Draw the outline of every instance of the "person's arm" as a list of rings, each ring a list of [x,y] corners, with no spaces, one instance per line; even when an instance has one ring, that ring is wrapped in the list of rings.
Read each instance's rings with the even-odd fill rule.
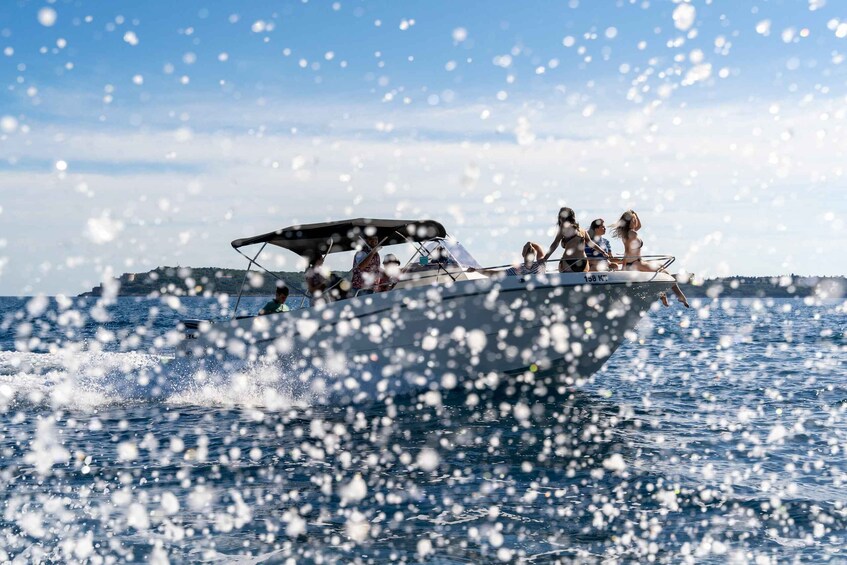
[[[560,229],[557,235],[547,252],[541,260],[541,261],[546,262],[560,243],[562,239],[562,234]]]
[[[353,268],[355,269],[370,260],[370,259],[378,250],[378,246],[375,248],[370,250],[370,252],[363,258],[359,261],[355,261],[355,256],[354,259],[354,263]]]
[[[387,237],[382,240],[373,248],[371,248],[369,253],[361,261],[354,263],[354,268],[355,268],[364,263],[368,261],[373,255],[377,253],[380,248],[387,238]]]
[[[267,302],[260,310],[259,309],[258,316],[262,316],[267,315],[271,313],[272,312],[268,310],[269,305],[271,305],[271,302]]]
[[[606,251],[607,251],[610,265],[612,265],[616,268],[619,266],[620,262],[614,255],[612,251],[610,243],[607,239],[603,238],[605,242],[606,246]]]
[[[584,242],[592,247],[600,253],[604,257],[608,259],[612,258],[611,254],[601,247],[589,236],[587,232],[583,231]]]

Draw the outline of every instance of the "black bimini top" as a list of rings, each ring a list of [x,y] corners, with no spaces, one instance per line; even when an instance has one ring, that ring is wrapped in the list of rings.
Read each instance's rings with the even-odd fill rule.
[[[350,251],[360,248],[363,239],[369,236],[376,236],[384,246],[404,243],[410,241],[419,242],[447,236],[446,230],[440,223],[430,220],[404,220],[357,218],[339,221],[291,226],[262,235],[234,240],[231,244],[234,249],[249,245],[267,243],[287,249],[310,260],[324,254]]]

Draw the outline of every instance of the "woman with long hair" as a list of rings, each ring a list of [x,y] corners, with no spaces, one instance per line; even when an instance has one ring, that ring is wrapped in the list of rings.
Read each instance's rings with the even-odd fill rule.
[[[586,231],[580,227],[576,220],[574,210],[568,207],[562,207],[559,211],[557,219],[557,235],[543,259],[548,260],[559,244],[563,248],[564,253],[559,263],[559,272],[584,272],[589,270],[589,263],[585,251],[586,246],[591,246],[601,255],[611,260],[611,254],[602,249],[591,239]]]
[[[639,216],[634,210],[626,210],[621,216],[612,232],[612,236],[622,240],[624,247],[624,256],[622,262],[622,269],[646,272],[659,272],[668,273],[662,267],[654,262],[645,260],[640,256],[643,243],[637,232],[642,226]],[[686,308],[690,307],[684,294],[678,285],[674,283],[672,290],[678,299]],[[664,305],[668,306],[667,296],[661,292],[660,297]]]

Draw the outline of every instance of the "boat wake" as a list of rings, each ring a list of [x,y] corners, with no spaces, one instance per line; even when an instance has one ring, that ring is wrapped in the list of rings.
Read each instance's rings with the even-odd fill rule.
[[[288,370],[284,364],[240,361],[211,363],[136,352],[106,352],[64,351],[45,353],[2,351],[0,355],[0,412],[22,407],[43,406],[55,409],[94,411],[107,407],[151,403],[162,403],[175,406],[191,406],[253,408],[276,410],[309,405],[313,401],[301,370]]]

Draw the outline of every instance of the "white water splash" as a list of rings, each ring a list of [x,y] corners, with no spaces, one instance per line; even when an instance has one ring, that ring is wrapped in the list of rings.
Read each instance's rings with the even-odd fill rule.
[[[294,372],[286,371],[283,365],[242,363],[236,367],[230,366],[210,367],[156,355],[128,352],[90,352],[70,348],[54,353],[0,352],[0,411],[5,411],[20,403],[50,406],[56,408],[91,411],[103,406],[150,402],[161,402],[176,406],[219,406],[276,410],[309,405],[312,399],[305,391],[309,390]]]

